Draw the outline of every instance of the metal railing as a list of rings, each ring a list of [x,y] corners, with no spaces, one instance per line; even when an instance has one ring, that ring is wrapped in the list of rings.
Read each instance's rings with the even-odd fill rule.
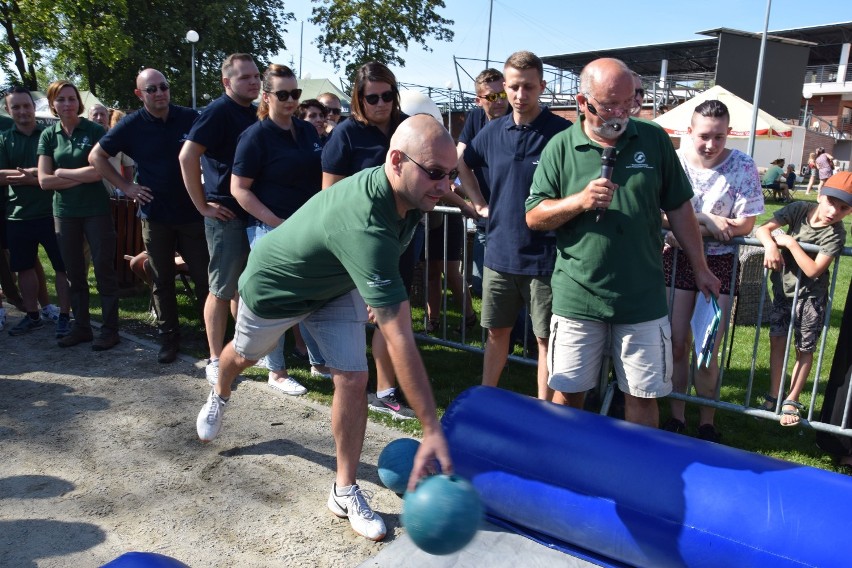
[[[732,297],[731,308],[725,315],[725,331],[719,351],[719,377],[714,398],[710,399],[691,394],[693,383],[691,371],[685,394],[671,393],[670,397],[691,403],[770,420],[779,420],[784,392],[788,386],[787,368],[790,352],[793,347],[793,317],[788,329],[780,391],[771,395],[778,398],[775,409],[771,411],[752,406],[756,378],[768,379],[768,361],[758,361],[762,327],[768,323],[768,310],[764,309],[767,296],[768,269],[762,268],[762,244],[755,238],[736,237],[730,242],[738,247],[732,268],[731,291],[739,284],[739,293]],[[818,397],[824,390],[827,374],[823,372],[824,355],[830,331],[832,306],[834,300],[841,258],[852,256],[852,247],[845,247],[832,264],[830,285],[823,327],[815,366],[811,371],[807,384],[811,384],[810,397],[806,415],[800,420],[803,426],[852,438],[852,417],[848,416],[852,401],[852,388],[846,395],[846,411],[840,426],[815,420],[818,411],[815,407]],[[448,286],[444,277],[441,299],[440,325],[433,333],[419,332],[415,334],[418,341],[440,345],[473,353],[484,354],[485,330],[477,337],[471,337],[462,323],[458,331],[451,331],[447,306]],[[754,337],[749,368],[731,368],[734,335],[753,331]],[[731,384],[744,389],[743,400],[732,402],[721,399],[721,389],[725,382],[725,375],[733,370],[748,373],[748,379]],[[602,396],[601,414],[607,414],[616,387],[611,372],[609,361],[605,361],[601,371],[600,391]],[[758,253],[760,264],[757,279],[752,273],[744,275],[740,247],[751,247],[751,255]],[[453,207],[436,207],[435,211],[444,215],[443,274],[448,270],[447,249],[449,224],[446,220],[447,215],[461,215],[460,210]],[[471,232],[465,223],[462,256],[462,278],[464,283],[469,283],[468,264],[472,253],[467,235]],[[426,303],[428,296],[428,260],[432,255],[427,240],[422,287],[424,316],[422,322],[425,329],[428,322]],[[746,308],[741,304],[744,300],[749,304],[757,300],[757,315],[754,323],[739,324],[737,311]],[[531,331],[527,324],[524,331],[524,355],[508,355],[511,361],[535,367],[537,362],[526,349]],[[745,297],[744,286],[758,287],[759,292],[757,299]],[[819,247],[802,242],[801,247],[808,252],[819,252]],[[462,308],[461,321],[468,315]],[[794,307],[799,287],[797,283]],[[672,272],[677,270],[676,260]]]

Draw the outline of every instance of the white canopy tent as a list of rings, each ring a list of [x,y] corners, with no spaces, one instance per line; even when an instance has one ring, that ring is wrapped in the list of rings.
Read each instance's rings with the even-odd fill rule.
[[[717,85],[703,92],[666,113],[653,119],[671,135],[679,136],[686,135],[695,109],[698,105],[708,100],[719,100],[727,106],[731,115],[731,130],[730,137],[741,138],[746,138],[750,137],[753,111],[753,104],[732,93],[721,86]],[[757,125],[755,131],[755,137],[759,139],[770,138],[789,138],[792,134],[792,127],[759,109]]]

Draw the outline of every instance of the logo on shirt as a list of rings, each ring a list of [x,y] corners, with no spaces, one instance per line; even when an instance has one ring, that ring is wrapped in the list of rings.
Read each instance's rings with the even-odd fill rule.
[[[653,166],[647,164],[647,157],[644,152],[640,151],[636,151],[633,156],[633,163],[626,166],[629,169],[653,169]]]
[[[90,148],[92,145],[91,141],[88,136],[84,136],[78,141],[78,145],[80,149],[83,149]]]
[[[369,277],[370,281],[368,282],[368,286],[372,288],[378,288],[387,286],[391,284],[391,280],[386,279],[382,279],[379,274],[374,274]]]

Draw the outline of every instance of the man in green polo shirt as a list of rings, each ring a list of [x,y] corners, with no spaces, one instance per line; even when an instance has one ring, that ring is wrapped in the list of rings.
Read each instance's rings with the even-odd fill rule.
[[[408,295],[399,270],[399,257],[409,244],[423,211],[430,211],[449,192],[457,161],[453,140],[442,125],[429,115],[417,115],[402,122],[392,137],[384,165],[367,169],[316,195],[286,221],[254,245],[239,283],[240,301],[233,341],[225,347],[220,358],[218,382],[198,416],[196,429],[202,442],[214,439],[221,428],[223,414],[236,375],[274,349],[281,334],[302,321],[318,344],[320,353],[333,375],[332,431],[336,444],[337,472],[327,506],[337,517],[348,517],[355,532],[369,539],[379,541],[386,535],[385,523],[372,510],[355,480],[368,418],[366,392],[368,369],[365,348],[366,302],[385,336],[398,379],[425,432],[414,462],[409,489],[437,458],[446,473],[452,468],[426,373],[413,338]]]
[[[569,404],[581,408],[585,392],[597,385],[605,349],[608,343],[620,390],[625,393],[625,416],[628,421],[658,427],[657,398],[671,393],[671,343],[662,266],[661,210],[665,211],[675,234],[694,269],[697,285],[709,301],[710,295],[718,296],[720,284],[706,266],[699,229],[690,201],[693,192],[666,133],[651,122],[629,118],[636,105],[633,73],[618,59],[597,59],[582,71],[577,101],[583,117],[570,128],[554,138],[543,152],[526,205],[528,225],[535,230],[556,230],[558,253],[552,281],[553,297],[549,367],[549,386],[566,394]],[[615,147],[616,156],[611,180],[601,176],[603,148]]]
[[[38,182],[37,169],[37,147],[42,130],[35,121],[35,106],[30,92],[25,87],[12,87],[6,98],[6,106],[14,121],[14,127],[0,134],[0,183],[9,183],[6,211],[7,224],[6,231],[8,236],[10,255],[9,262],[11,270],[18,273],[18,280],[26,316],[9,331],[10,335],[21,335],[43,327],[42,316],[38,307],[40,281],[39,272],[44,279],[38,257],[38,246],[42,245],[51,262],[56,275],[56,290],[60,305],[56,331],[57,338],[67,335],[70,330],[69,316],[70,304],[66,274],[55,233],[52,212],[52,192],[43,191]]]

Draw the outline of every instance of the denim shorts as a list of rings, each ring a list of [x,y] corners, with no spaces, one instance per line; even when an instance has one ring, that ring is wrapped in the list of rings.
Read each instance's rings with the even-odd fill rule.
[[[672,371],[671,329],[667,316],[655,320],[633,324],[611,324],[603,322],[565,318],[554,314],[552,320],[548,356],[549,386],[555,390],[570,393],[584,392],[598,386],[604,353],[608,351],[613,363],[619,388],[623,392],[642,398],[656,398],[668,395],[672,389],[671,377]]]
[[[259,360],[276,348],[279,339],[287,330],[301,322],[307,328],[317,344],[326,365],[330,368],[346,372],[367,371],[368,367],[366,352],[366,330],[367,314],[366,305],[356,289],[333,300],[311,313],[288,318],[268,319],[257,316],[241,301],[239,305],[233,340],[233,347],[238,354],[251,361]]]
[[[486,267],[484,270],[481,324],[485,329],[502,328],[510,328],[514,326],[519,314],[525,305],[529,306],[533,334],[539,338],[548,338],[550,331],[552,292],[550,285],[551,276],[514,275],[498,272]]]
[[[245,267],[249,251],[245,220],[237,218],[227,221],[221,221],[217,219],[205,218],[205,231],[210,261],[208,270],[209,282],[209,290],[216,298],[228,300],[232,299],[236,293],[238,280]]]

